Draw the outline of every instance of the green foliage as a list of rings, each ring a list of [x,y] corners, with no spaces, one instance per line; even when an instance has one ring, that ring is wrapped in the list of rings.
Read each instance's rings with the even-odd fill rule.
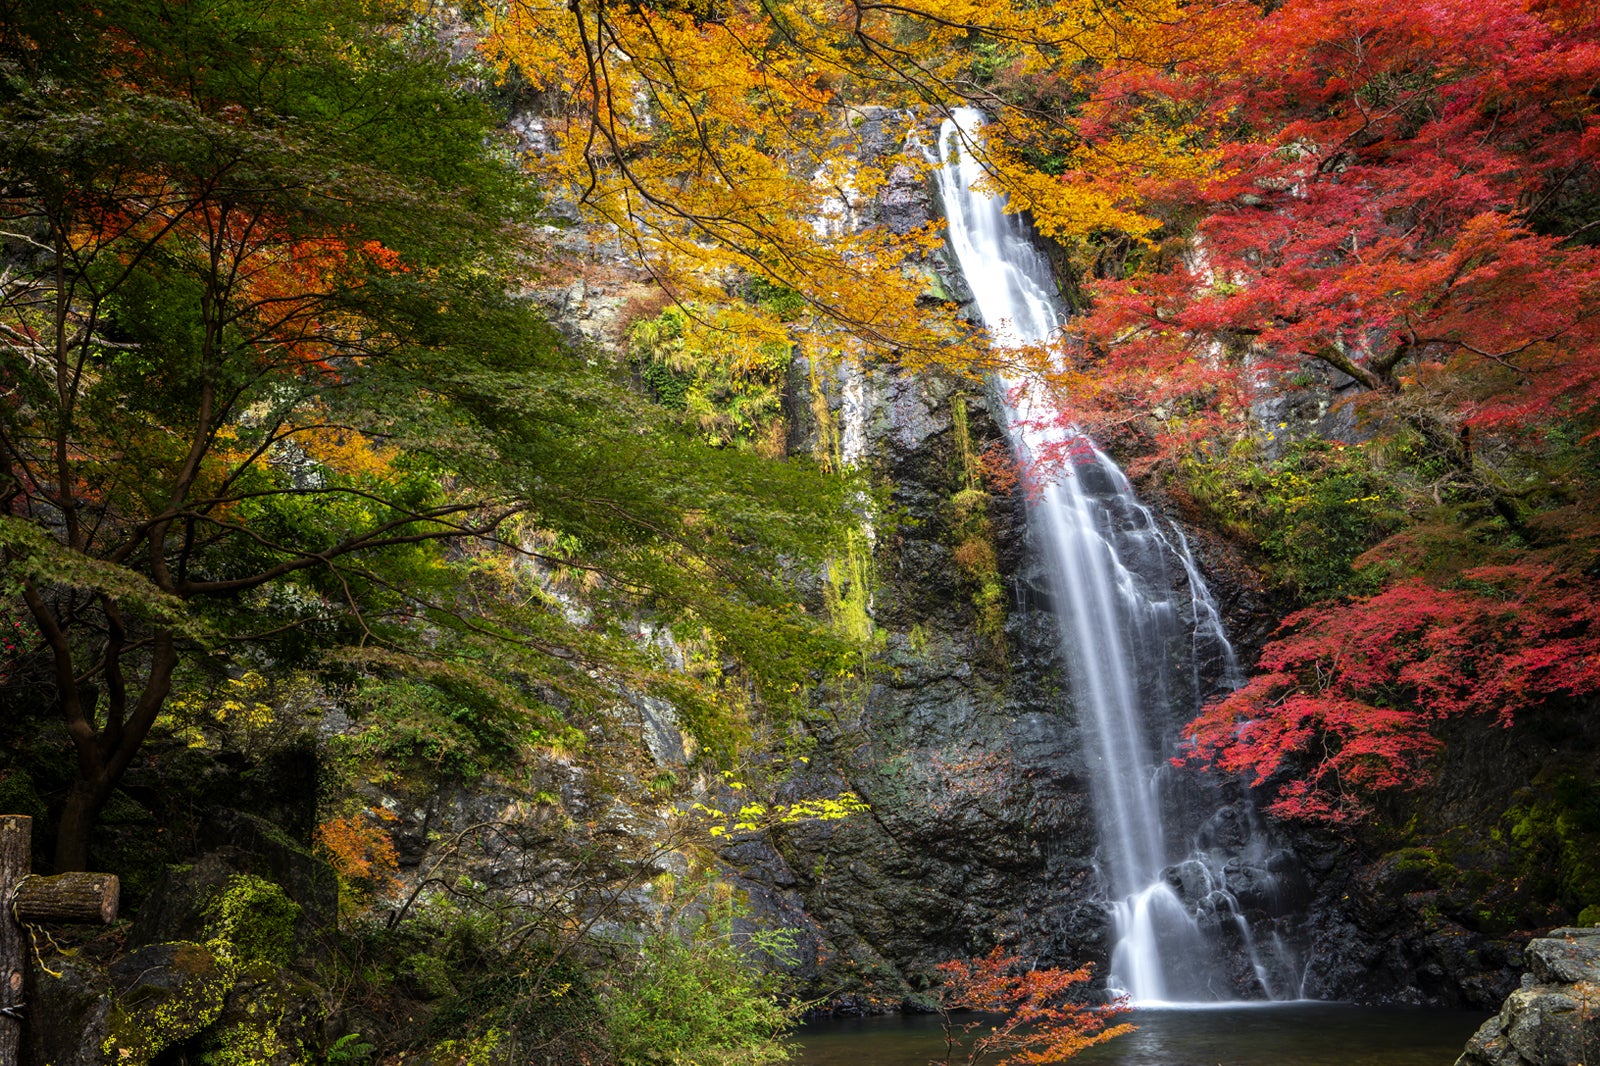
[[[453,993],[455,989],[449,964],[438,955],[426,952],[417,952],[403,959],[398,969],[398,976],[412,993],[422,1000],[436,1000]]]
[[[506,1060],[506,1034],[497,1029],[491,1029],[479,1037],[471,1039],[452,1039],[443,1041],[431,1048],[428,1057],[429,1062],[454,1066],[493,1066]]]
[[[680,398],[692,422],[638,396],[614,366],[567,349],[531,305],[508,292],[523,266],[513,233],[535,196],[500,151],[495,115],[461,85],[445,51],[406,6],[322,0],[263,9],[244,0],[56,6],[19,0],[0,35],[0,211],[37,248],[0,294],[0,374],[15,390],[0,412],[6,470],[50,469],[62,492],[22,477],[0,533],[12,599],[28,587],[43,607],[3,614],[26,619],[32,648],[60,627],[55,706],[101,728],[72,733],[90,807],[104,798],[157,715],[177,678],[216,677],[268,662],[356,691],[363,752],[458,774],[504,764],[521,745],[574,746],[568,722],[626,687],[670,698],[705,745],[724,755],[747,733],[752,700],[802,707],[806,688],[841,665],[841,645],[781,583],[785,568],[826,558],[854,525],[852,484],[802,460],[767,462],[784,450],[780,395],[791,352],[781,322],[758,344],[730,347],[674,309],[638,330],[643,363],[688,380]],[[716,675],[674,676],[668,657],[638,641],[637,618],[704,638]],[[798,313],[793,292],[757,285],[743,310],[768,322]],[[209,743],[235,742],[206,701],[173,730]],[[67,676],[118,676],[98,694],[127,706],[82,709]],[[65,863],[86,862],[87,828],[75,832]]]
[[[1252,443],[1244,441],[1226,453],[1188,458],[1180,464],[1183,484],[1216,523],[1236,537],[1259,547],[1265,558],[1269,577],[1304,603],[1367,591],[1370,583],[1352,566],[1356,558],[1396,529],[1400,521],[1399,494],[1393,483],[1376,471],[1363,450],[1313,439],[1287,445],[1279,459],[1263,460]]]
[[[1016,49],[1013,44],[988,37],[980,37],[973,42],[971,49],[973,56],[971,64],[972,75],[979,82],[989,82],[1005,66],[1016,58]]]
[[[706,901],[701,913],[686,918],[682,926],[651,931],[645,934],[623,970],[616,974],[601,1000],[618,1062],[624,1066],[758,1066],[789,1061],[789,1050],[781,1038],[794,1022],[794,1011],[780,1004],[774,980],[758,968],[762,957],[786,957],[794,948],[791,934],[768,932],[736,933],[735,922],[741,910],[730,894],[723,892]]]
[[[350,1033],[337,1039],[325,1052],[326,1066],[368,1066],[376,1049],[375,1045],[367,1043],[360,1033]]]
[[[408,677],[367,675],[357,680],[345,703],[358,729],[343,741],[355,756],[376,766],[411,767],[457,778],[508,765],[518,749],[520,734],[528,720],[515,709],[465,685],[448,687]]]
[[[289,899],[280,886],[251,875],[234,875],[206,906],[207,945],[219,959],[226,958],[233,966],[258,962],[284,966],[295,957],[295,927],[301,916],[301,907]]]
[[[748,284],[748,297],[752,303],[758,304],[769,310],[782,322],[794,322],[805,312],[807,306],[804,295],[795,290],[777,285],[762,277],[756,276],[751,278]]]
[[[579,1061],[606,1042],[598,1004],[585,968],[574,959],[557,957],[553,946],[542,941],[519,944],[506,951],[499,943],[479,943],[468,949],[473,934],[452,938],[442,957],[454,971],[451,992],[439,999],[426,1031],[435,1038],[468,1033],[467,1040],[494,1038],[494,1042],[556,1055],[532,1061]],[[568,1049],[571,1057],[561,1058],[562,1048]]]
[[[665,407],[687,413],[713,447],[736,446],[771,455],[782,454],[784,425],[781,394],[792,355],[792,345],[776,340],[745,343],[732,353],[706,344],[707,329],[682,307],[671,306],[656,317],[635,322],[629,334],[633,357],[652,396]],[[762,283],[756,298],[771,304],[779,317],[799,314],[798,294]]]
[[[979,461],[971,441],[967,418],[966,396],[958,394],[951,401],[952,423],[961,487],[948,500],[950,536],[954,546],[954,558],[977,615],[977,628],[995,647],[1003,649],[1006,612],[1006,596],[995,547],[993,524],[988,513],[990,497],[983,487]]]

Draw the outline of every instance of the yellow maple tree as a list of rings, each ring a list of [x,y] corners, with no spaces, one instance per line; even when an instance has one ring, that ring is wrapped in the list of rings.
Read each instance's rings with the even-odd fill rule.
[[[925,256],[944,242],[936,222],[907,232],[856,224],[858,210],[893,183],[913,184],[926,180],[938,124],[955,107],[976,103],[992,116],[985,135],[960,146],[984,159],[991,182],[1046,235],[1068,240],[1111,229],[1141,238],[1156,226],[1132,206],[1136,186],[1152,176],[1200,175],[1211,163],[1182,114],[1142,99],[1134,86],[1097,101],[1094,74],[1109,62],[1161,64],[1184,46],[1187,27],[1182,0],[892,0],[669,0],[662,2],[511,0],[492,13],[482,48],[504,73],[517,71],[539,95],[544,142],[527,163],[546,188],[576,200],[593,221],[615,225],[629,255],[685,306],[717,304],[740,276],[754,276],[800,294],[805,313],[789,327],[834,341],[840,352],[885,354],[908,366],[936,364],[977,371],[993,358],[956,319],[954,308],[930,296]],[[759,307],[747,307],[744,322],[724,316],[717,328],[756,338],[788,331]]]

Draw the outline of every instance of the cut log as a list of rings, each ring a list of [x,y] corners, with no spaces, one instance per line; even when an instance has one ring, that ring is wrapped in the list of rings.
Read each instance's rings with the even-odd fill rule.
[[[20,1060],[21,1010],[24,1001],[25,949],[22,929],[12,915],[10,905],[0,907],[0,976],[0,1066],[17,1066]],[[23,815],[0,815],[0,903],[8,903],[14,889],[31,871],[31,818]]]
[[[49,877],[34,876],[26,878],[13,893],[14,916],[23,923],[60,922],[111,924],[117,917],[120,894],[120,882],[116,875],[88,872],[72,872]]]

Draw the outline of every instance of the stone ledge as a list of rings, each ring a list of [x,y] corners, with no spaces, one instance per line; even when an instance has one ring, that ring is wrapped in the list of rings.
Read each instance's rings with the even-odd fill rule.
[[[1530,971],[1523,976],[1522,987],[1506,998],[1498,1014],[1485,1022],[1469,1041],[1456,1066],[1564,1066],[1600,1062],[1600,927],[1557,929],[1546,937],[1531,941],[1527,949]]]

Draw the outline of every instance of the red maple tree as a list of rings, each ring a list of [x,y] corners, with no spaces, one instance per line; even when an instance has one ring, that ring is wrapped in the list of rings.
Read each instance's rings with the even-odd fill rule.
[[[1251,776],[1257,786],[1283,773],[1269,810],[1280,816],[1338,823],[1370,814],[1372,795],[1387,789],[1414,787],[1428,780],[1427,759],[1440,745],[1429,729],[1437,720],[1466,715],[1490,716],[1501,726],[1555,695],[1583,696],[1600,690],[1600,587],[1580,574],[1542,561],[1467,568],[1454,588],[1438,588],[1419,578],[1404,580],[1368,598],[1293,613],[1261,655],[1257,674],[1243,688],[1209,705],[1189,727],[1189,759]]]
[[[1032,968],[997,945],[986,957],[970,960],[952,960],[937,966],[945,981],[940,991],[940,1009],[944,1013],[948,1063],[958,1051],[965,1051],[968,1066],[993,1060],[995,1066],[1058,1063],[1092,1046],[1132,1031],[1134,1026],[1109,1022],[1127,1008],[1120,1005],[1094,1005],[1075,1002],[1068,997],[1090,976],[1087,966],[1070,971],[1057,968]],[[972,1010],[991,1017],[957,1026],[948,1013],[953,1010]],[[963,1036],[979,1032],[970,1044],[963,1044]]]
[[[1180,394],[1210,415],[1227,409],[1261,369],[1332,368],[1370,390],[1393,394],[1422,388],[1449,401],[1446,421],[1484,427],[1522,427],[1530,417],[1588,412],[1600,403],[1600,362],[1591,355],[1600,334],[1600,234],[1582,206],[1600,193],[1600,22],[1573,2],[1458,0],[1412,6],[1371,0],[1294,0],[1264,14],[1224,2],[1209,6],[1219,45],[1165,71],[1107,70],[1098,92],[1150,111],[1151,100],[1206,132],[1220,162],[1214,180],[1151,186],[1146,196],[1175,239],[1132,275],[1094,285],[1096,307],[1076,323],[1106,373],[1070,414],[1079,419],[1136,395],[1157,406]]]
[[[1128,405],[1152,414],[1161,455],[1181,454],[1201,437],[1238,437],[1260,392],[1332,380],[1384,415],[1371,431],[1412,434],[1428,462],[1450,471],[1434,482],[1473,506],[1489,505],[1505,533],[1493,551],[1480,544],[1445,567],[1403,559],[1403,543],[1389,545],[1389,586],[1362,598],[1316,605],[1289,617],[1247,686],[1209,706],[1191,726],[1190,760],[1244,773],[1275,790],[1275,814],[1336,822],[1367,815],[1376,794],[1426,781],[1439,719],[1482,714],[1504,725],[1549,698],[1600,691],[1600,621],[1592,531],[1532,528],[1539,508],[1587,493],[1581,473],[1558,491],[1548,479],[1510,487],[1487,456],[1561,437],[1567,449],[1593,446],[1600,397],[1600,24],[1591,5],[1574,0],[1452,0],[1410,5],[1377,0],[1295,0],[1259,7],[1218,0],[1192,7],[1185,34],[1203,26],[1217,42],[1161,70],[1111,66],[1096,75],[1097,112],[1165,116],[1174,129],[1217,154],[1211,180],[1149,184],[1144,207],[1167,220],[1166,241],[1091,286],[1096,306],[1075,320],[1077,373],[1066,418],[1091,427],[1128,421]]]

